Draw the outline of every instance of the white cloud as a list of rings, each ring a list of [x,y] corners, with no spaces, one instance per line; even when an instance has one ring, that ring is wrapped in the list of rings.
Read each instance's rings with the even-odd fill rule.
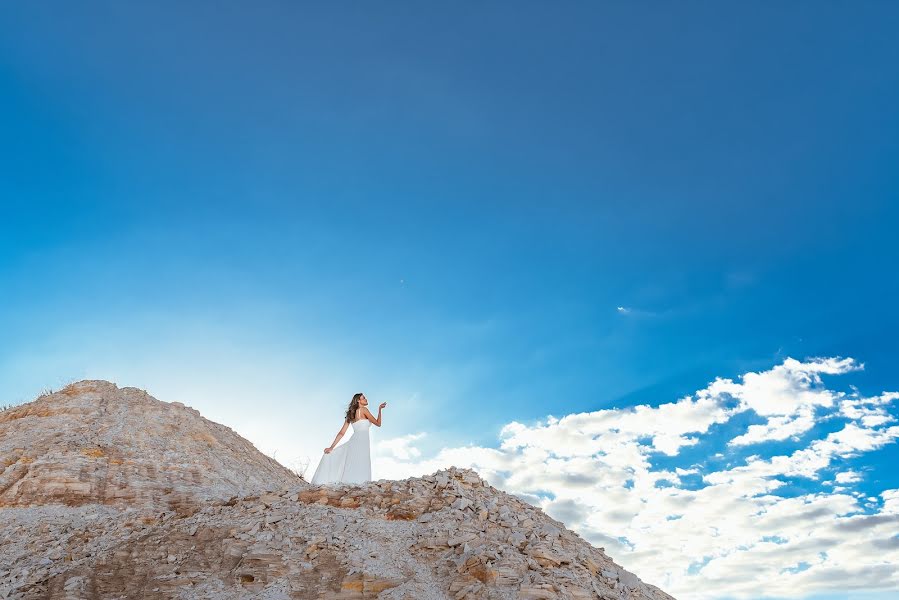
[[[836,375],[864,368],[850,358],[834,358],[816,359],[803,363],[789,357],[782,364],[762,373],[747,373],[742,378],[742,383],[736,384],[728,380],[722,380],[718,387],[719,393],[725,391],[731,394],[741,402],[741,408],[751,410],[768,419],[764,425],[751,425],[745,434],[731,440],[731,445],[745,445],[774,440],[784,440],[805,433],[813,427],[816,421],[815,414],[820,407],[832,407],[836,401],[845,395],[840,392],[834,392],[824,387],[821,374]]]
[[[621,315],[625,315],[636,318],[646,318],[659,317],[669,313],[670,311],[659,312],[651,310],[622,306],[617,306],[616,311]]]
[[[835,482],[842,484],[854,483],[861,480],[861,476],[855,471],[849,470],[849,471],[838,473],[835,477]]]
[[[861,476],[854,470],[840,467],[845,461],[897,441],[899,431],[889,410],[899,394],[887,393],[868,398],[826,387],[822,376],[843,374],[863,368],[852,359],[824,358],[801,362],[790,358],[769,370],[745,375],[738,380],[718,379],[692,395],[666,404],[578,413],[531,424],[512,422],[502,428],[496,449],[480,447],[445,448],[431,458],[414,457],[408,446],[416,440],[403,438],[391,442],[385,453],[386,467],[396,477],[421,474],[451,464],[474,467],[494,485],[532,501],[594,543],[603,546],[625,567],[676,596],[695,598],[759,598],[761,589],[770,597],[796,597],[844,589],[899,590],[899,491],[886,490],[872,502],[853,488]],[[681,460],[682,450],[702,442],[715,446],[707,453],[709,463]],[[737,428],[730,418],[750,411],[765,418],[765,423]],[[796,446],[792,451],[765,456],[765,442],[789,440]],[[824,420],[831,422],[830,433],[800,438]],[[732,438],[716,439],[711,427],[725,423]],[[805,481],[805,490],[782,494],[791,480]],[[682,463],[664,469],[656,465],[662,461]],[[741,456],[751,446],[753,456]]]
[[[421,454],[418,448],[413,445],[413,443],[425,437],[426,433],[416,433],[388,439],[379,442],[377,448],[379,452],[386,456],[400,460],[408,460],[418,458]]]
[[[812,411],[804,408],[799,411],[797,415],[785,416],[775,416],[769,417],[766,423],[762,425],[755,424],[748,427],[747,433],[736,437],[729,441],[730,445],[749,445],[773,440],[780,441],[802,434],[812,428],[816,422]]]
[[[881,512],[884,514],[899,514],[899,489],[894,489],[890,490],[886,490],[880,494],[883,499],[883,507]]]

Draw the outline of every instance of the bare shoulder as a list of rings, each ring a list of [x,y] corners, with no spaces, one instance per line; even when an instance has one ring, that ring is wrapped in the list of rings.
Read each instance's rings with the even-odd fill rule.
[[[363,407],[363,411],[364,417],[369,419],[370,420],[375,420],[375,417],[367,407]]]

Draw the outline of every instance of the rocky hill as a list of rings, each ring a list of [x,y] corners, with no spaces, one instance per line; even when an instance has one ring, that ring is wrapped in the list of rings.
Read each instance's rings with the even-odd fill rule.
[[[295,484],[298,477],[228,428],[201,417],[198,411],[178,403],[165,403],[136,388],[120,388],[106,381],[83,381],[24,405],[0,412],[0,506],[32,506],[40,504],[140,506],[176,509],[181,505],[193,506],[198,500],[248,494]]]
[[[312,486],[260,452],[229,428],[210,422],[188,407],[161,402],[134,388],[118,388],[109,382],[85,381],[0,414],[0,598],[214,598],[443,600],[448,599],[632,599],[663,600],[671,597],[617,566],[606,554],[536,508],[487,484],[472,470],[448,469],[423,478],[372,482],[359,486]]]

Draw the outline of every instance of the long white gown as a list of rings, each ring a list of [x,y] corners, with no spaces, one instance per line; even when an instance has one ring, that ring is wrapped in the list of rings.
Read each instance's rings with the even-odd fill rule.
[[[336,483],[362,483],[371,480],[371,453],[369,432],[371,423],[368,419],[364,418],[350,424],[353,430],[353,434],[347,442],[334,448],[330,453],[324,453],[311,481],[312,484]]]

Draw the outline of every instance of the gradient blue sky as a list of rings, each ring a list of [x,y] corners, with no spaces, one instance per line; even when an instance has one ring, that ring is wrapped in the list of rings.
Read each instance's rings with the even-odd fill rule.
[[[896,310],[899,208],[899,4],[881,2],[609,4],[477,3],[443,6],[402,3],[316,7],[290,2],[22,3],[0,7],[0,378],[3,402],[22,402],[73,379],[102,378],[147,389],[161,399],[182,401],[233,427],[279,458],[328,445],[340,423],[340,412],[353,391],[390,404],[384,438],[427,431],[418,448],[424,455],[467,443],[494,447],[503,425],[586,411],[668,403],[703,388],[714,379],[770,369],[788,357],[849,356],[865,364],[864,371],[842,374],[840,382],[869,395],[899,388]],[[899,487],[895,443],[866,458],[880,490]]]

